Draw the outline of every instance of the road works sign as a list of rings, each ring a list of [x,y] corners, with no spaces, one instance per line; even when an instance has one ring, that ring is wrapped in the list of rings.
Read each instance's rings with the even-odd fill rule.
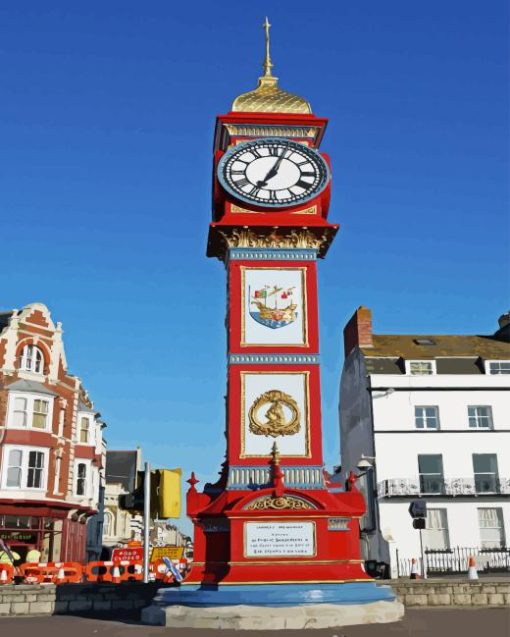
[[[172,560],[178,560],[183,557],[184,547],[166,546],[160,547],[153,547],[150,561],[152,562],[162,558],[167,557]]]
[[[112,560],[130,561],[143,562],[143,547],[127,547],[123,548],[117,548],[113,549],[112,554]]]

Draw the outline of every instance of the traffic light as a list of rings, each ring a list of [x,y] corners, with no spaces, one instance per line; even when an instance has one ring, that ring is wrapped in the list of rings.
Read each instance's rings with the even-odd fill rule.
[[[163,519],[171,517],[176,518],[180,517],[181,507],[181,476],[182,470],[178,468],[170,470],[164,469],[150,471],[150,515],[154,518],[158,517]],[[119,496],[119,507],[128,511],[133,514],[143,514],[144,510],[144,495],[145,471],[137,471],[136,487],[133,492]]]
[[[425,500],[416,500],[412,501],[409,507],[409,512],[412,518],[426,518],[427,514],[427,505]]]
[[[160,476],[159,483],[158,503],[159,517],[164,519],[167,518],[176,518],[180,517],[181,509],[181,477],[182,469],[178,469],[168,470],[164,469],[159,471]]]

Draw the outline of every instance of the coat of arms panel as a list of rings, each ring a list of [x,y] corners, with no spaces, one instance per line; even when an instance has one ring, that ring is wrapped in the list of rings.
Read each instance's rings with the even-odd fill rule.
[[[308,346],[306,303],[305,268],[247,268],[242,268],[242,345],[263,345],[272,346],[285,345]]]

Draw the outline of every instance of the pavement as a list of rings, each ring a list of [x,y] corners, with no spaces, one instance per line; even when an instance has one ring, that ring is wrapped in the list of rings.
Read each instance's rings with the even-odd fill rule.
[[[282,637],[283,631],[290,637],[404,637],[422,637],[430,635],[434,637],[510,637],[510,608],[425,608],[423,609],[406,609],[406,615],[403,621],[389,624],[377,624],[316,630],[262,631],[250,631],[178,629],[142,625],[138,623],[120,618],[100,619],[72,616],[26,617],[0,618],[0,635],[7,637],[134,637]]]

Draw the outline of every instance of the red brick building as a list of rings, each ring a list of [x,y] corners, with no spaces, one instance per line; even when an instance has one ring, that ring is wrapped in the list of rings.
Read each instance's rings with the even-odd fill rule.
[[[81,560],[85,559],[86,526],[88,518],[97,512],[99,492],[104,463],[104,449],[102,430],[104,426],[79,378],[68,372],[60,322],[54,324],[47,306],[33,302],[22,309],[0,313],[0,536],[22,557],[34,546],[42,552],[42,561]]]

